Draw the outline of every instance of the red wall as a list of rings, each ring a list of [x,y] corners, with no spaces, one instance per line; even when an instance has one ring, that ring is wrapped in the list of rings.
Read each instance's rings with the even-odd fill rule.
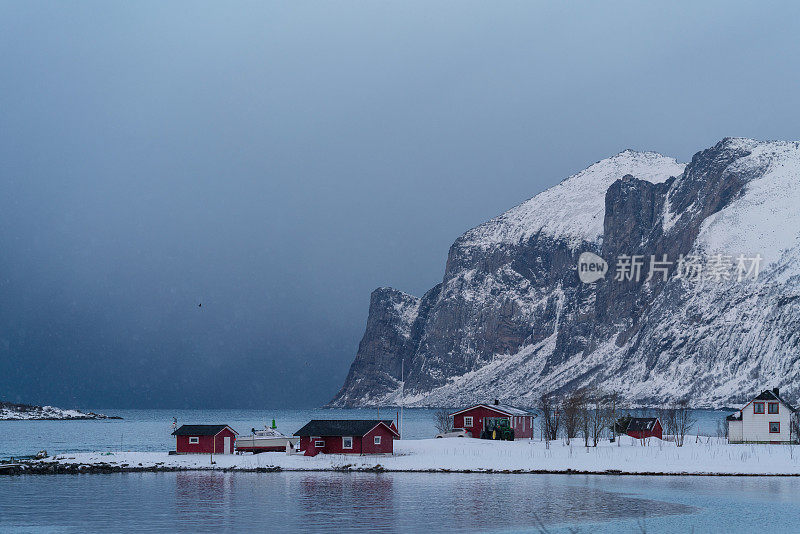
[[[515,439],[520,438],[533,438],[533,425],[534,415],[512,417],[504,415],[493,410],[483,407],[477,407],[454,416],[453,428],[464,428],[472,433],[472,437],[480,438],[483,430],[483,421],[485,417],[506,417],[513,422],[512,426],[514,429]],[[473,416],[473,425],[471,429],[464,426],[464,416]]]
[[[394,435],[382,425],[378,425],[363,437],[359,436],[353,436],[353,449],[342,449],[342,436],[324,436],[320,438],[325,442],[325,447],[315,447],[316,451],[328,454],[393,454],[393,443]],[[312,443],[310,436],[302,436],[300,439],[299,450],[307,451]],[[377,435],[381,436],[381,445],[374,445],[374,437]]]
[[[393,443],[394,435],[382,425],[379,425],[364,436],[362,442],[362,447],[363,453],[371,454],[386,453],[393,453]],[[374,445],[374,436],[381,436],[381,445]]]
[[[649,437],[656,437],[659,439],[663,439],[663,431],[661,426],[660,421],[656,421],[656,423],[652,431],[630,431],[626,434],[637,439],[643,439]]]
[[[176,436],[176,451],[179,453],[209,453],[224,454],[224,437],[227,436],[231,438],[231,449],[233,452],[235,445],[235,435],[230,429],[225,428],[215,436],[194,436],[199,438],[199,444],[189,444],[189,436]]]

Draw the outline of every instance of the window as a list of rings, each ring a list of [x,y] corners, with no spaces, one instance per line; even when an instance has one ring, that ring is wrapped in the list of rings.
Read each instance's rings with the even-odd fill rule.
[[[780,433],[780,422],[770,422],[769,425],[769,432],[772,433]]]
[[[467,428],[471,428],[473,425],[473,417],[471,416],[465,416],[464,419],[464,427]]]
[[[753,413],[756,414],[764,414],[764,403],[762,402],[754,402],[753,405],[754,409]]]
[[[351,437],[343,437],[342,440],[342,448],[345,449],[352,449],[353,447],[353,438]]]
[[[775,402],[769,402],[768,405],[768,413],[771,414],[778,414],[779,412],[779,403]]]
[[[198,444],[199,442],[199,437],[189,437],[189,444]]]
[[[325,445],[325,444],[324,440],[315,440],[314,442],[314,446],[317,447],[324,447]]]
[[[381,436],[374,436],[374,444],[376,445],[380,445],[381,443]]]

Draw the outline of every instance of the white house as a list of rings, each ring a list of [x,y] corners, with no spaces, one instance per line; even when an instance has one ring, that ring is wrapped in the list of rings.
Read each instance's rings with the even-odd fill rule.
[[[791,422],[796,410],[779,396],[778,388],[764,391],[748,403],[739,411],[727,417],[729,443],[787,443],[791,441]]]

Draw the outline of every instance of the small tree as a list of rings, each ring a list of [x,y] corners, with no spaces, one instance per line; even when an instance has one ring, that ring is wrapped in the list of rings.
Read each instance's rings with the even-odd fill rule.
[[[687,400],[683,400],[673,407],[675,418],[675,435],[676,445],[679,447],[683,446],[685,437],[688,432],[696,422],[696,419],[693,415]]]
[[[718,438],[728,438],[728,425],[727,420],[721,419],[716,421],[717,428],[716,432]]]
[[[557,412],[557,404],[552,394],[546,393],[541,396],[539,403],[539,408],[542,413],[541,427],[544,440],[549,441],[558,439],[559,421],[559,415]]]
[[[800,443],[800,412],[793,412],[790,417],[790,441],[793,443]]]
[[[616,423],[619,409],[619,396],[617,392],[614,392],[609,395],[606,422],[609,426],[609,430],[611,433],[613,441],[616,441],[619,447],[619,440],[617,434],[617,427]]]
[[[443,409],[435,410],[434,416],[436,429],[440,433],[452,432],[453,427],[453,422],[447,410]]]
[[[595,393],[591,400],[591,406],[587,411],[589,418],[589,429],[593,446],[596,447],[599,441],[602,437],[603,431],[607,422],[612,420],[610,414],[612,410],[608,404],[603,401],[600,394]]]
[[[581,421],[586,402],[586,394],[584,389],[578,389],[569,394],[562,402],[562,407],[561,409],[566,443],[570,444],[571,439],[576,438]]]
[[[676,426],[677,424],[677,405],[672,405],[662,410],[662,417],[661,421],[666,435],[671,436],[676,436],[677,432]]]
[[[612,421],[611,428],[615,435],[620,436],[626,433],[632,417],[629,412],[625,412],[625,414],[620,416]],[[617,437],[617,443],[620,447],[621,440]],[[617,413],[621,413],[621,409],[620,411]]]
[[[584,445],[588,450],[589,444],[591,437],[591,419],[590,406],[588,402],[584,402],[581,407],[580,412],[580,422],[581,432],[584,439]]]

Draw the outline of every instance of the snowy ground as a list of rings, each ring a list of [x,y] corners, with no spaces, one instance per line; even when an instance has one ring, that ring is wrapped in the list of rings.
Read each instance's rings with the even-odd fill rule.
[[[320,455],[313,457],[280,453],[264,453],[256,455],[215,455],[212,467],[209,455],[169,455],[165,453],[125,452],[76,453],[49,458],[46,462],[87,465],[104,463],[131,468],[228,469],[254,470],[260,468],[279,468],[283,470],[358,470],[381,469],[389,471],[489,471],[606,472],[676,474],[769,474],[800,475],[800,446],[786,445],[729,445],[724,439],[690,436],[683,447],[676,447],[673,442],[651,439],[645,447],[637,440],[623,436],[619,447],[606,441],[597,447],[584,448],[579,440],[568,446],[563,441],[551,442],[549,448],[539,441],[498,442],[468,438],[436,439],[395,441],[394,456]]]

